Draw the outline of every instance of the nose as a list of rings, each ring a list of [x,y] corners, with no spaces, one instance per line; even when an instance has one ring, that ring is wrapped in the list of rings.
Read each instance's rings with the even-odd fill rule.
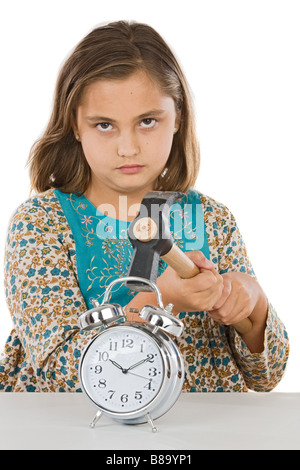
[[[118,141],[118,146],[117,150],[118,156],[123,157],[130,157],[135,156],[140,152],[138,140],[134,132],[132,131],[125,131],[120,134]]]

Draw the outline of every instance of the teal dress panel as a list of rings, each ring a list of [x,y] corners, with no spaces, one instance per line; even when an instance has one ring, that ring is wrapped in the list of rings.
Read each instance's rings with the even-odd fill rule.
[[[133,248],[128,237],[129,222],[113,217],[115,214],[98,210],[84,195],[79,196],[74,193],[64,193],[56,189],[54,192],[58,199],[72,232],[75,241],[78,278],[79,286],[88,308],[93,308],[92,300],[96,298],[101,304],[106,289],[111,282],[127,275],[133,252]],[[208,259],[210,257],[200,196],[196,190],[189,190],[183,198],[172,205],[170,211],[170,229],[175,243],[184,251],[201,250]],[[111,301],[124,306],[130,302],[136,293],[130,290],[123,283],[118,283],[112,290]],[[166,269],[167,265],[164,261],[160,259],[158,276]]]

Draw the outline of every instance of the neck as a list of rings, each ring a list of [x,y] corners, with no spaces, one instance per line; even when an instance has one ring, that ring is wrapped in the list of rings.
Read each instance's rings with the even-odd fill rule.
[[[141,202],[146,193],[151,190],[151,188],[143,189],[133,193],[129,192],[119,192],[111,191],[106,188],[105,192],[98,189],[95,190],[90,186],[84,194],[85,196],[100,212],[105,213],[115,219],[124,220],[131,222],[137,215],[139,211]]]

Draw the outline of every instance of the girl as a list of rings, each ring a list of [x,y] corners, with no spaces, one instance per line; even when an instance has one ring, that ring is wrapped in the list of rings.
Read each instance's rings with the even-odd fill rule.
[[[5,283],[7,300],[14,327],[7,341],[0,365],[0,389],[4,391],[79,391],[78,366],[82,350],[96,332],[81,332],[78,327],[78,315],[92,306],[92,299],[102,300],[106,288],[112,280],[126,276],[133,249],[127,235],[129,223],[135,216],[145,194],[152,190],[186,192],[183,200],[171,209],[170,222],[175,241],[200,268],[200,273],[191,279],[183,280],[165,263],[160,262],[158,282],[165,305],[170,302],[175,305],[173,311],[184,321],[184,334],[178,341],[186,366],[185,391],[268,391],[274,388],[282,377],[288,357],[288,341],[285,329],[256,279],[234,218],[226,207],[193,189],[199,168],[199,154],[190,95],[185,78],[174,56],[162,38],[149,26],[135,23],[115,22],[95,29],[80,42],[62,68],[58,78],[52,115],[44,134],[33,147],[29,160],[32,189],[37,193],[18,208],[11,221],[8,234],[5,265]],[[128,320],[139,320],[137,314],[129,313],[155,301],[154,293],[133,293],[119,283],[112,300],[127,308]],[[253,326],[249,332],[240,335],[232,325],[247,317],[251,319]],[[173,223],[180,216],[181,226]]]

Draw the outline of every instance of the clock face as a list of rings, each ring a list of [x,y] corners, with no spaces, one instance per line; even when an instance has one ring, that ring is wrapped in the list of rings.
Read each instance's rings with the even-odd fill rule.
[[[82,383],[87,393],[94,403],[111,412],[122,413],[135,411],[149,404],[158,394],[164,378],[164,362],[159,348],[155,340],[139,328],[130,326],[116,326],[106,330],[95,339],[87,350],[81,364]]]

